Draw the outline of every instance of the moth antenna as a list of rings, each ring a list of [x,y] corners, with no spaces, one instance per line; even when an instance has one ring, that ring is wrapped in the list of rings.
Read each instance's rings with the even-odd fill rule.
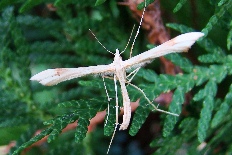
[[[106,51],[114,55],[115,55],[115,54],[108,50],[99,40],[91,30],[90,28],[89,30],[98,42]]]
[[[124,49],[120,54],[124,53],[128,46],[132,36],[135,26],[135,25],[134,23],[132,30],[128,41],[125,48]]]
[[[143,11],[142,16],[140,20],[139,27],[138,28],[134,39],[132,45],[130,52],[130,59],[131,57],[133,48],[137,37],[139,33],[139,29],[140,30],[143,19],[146,8],[146,0],[144,1],[145,5]]]

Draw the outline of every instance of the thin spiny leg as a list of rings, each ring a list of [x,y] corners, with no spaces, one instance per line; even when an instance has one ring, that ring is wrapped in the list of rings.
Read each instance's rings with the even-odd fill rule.
[[[148,102],[150,105],[151,103],[151,107],[152,105],[156,111],[157,109],[157,111],[165,113],[176,116],[180,116],[177,114],[176,114],[166,111],[159,109],[153,104],[152,103],[145,94],[142,89],[141,89],[135,85],[134,85],[130,83],[127,83],[130,85],[140,91]]]
[[[118,95],[117,90],[117,82],[116,75],[114,75],[114,81],[115,87],[116,101],[116,107],[115,105],[116,111],[116,125],[118,125],[118,110],[119,106],[118,101],[118,97],[117,93]]]
[[[128,83],[130,83],[134,77],[138,73],[139,70],[142,67],[136,68],[135,70],[131,72],[129,75],[127,75],[127,78],[130,77],[132,75],[132,77],[128,80]],[[132,74],[133,74],[133,75]]]
[[[114,75],[114,81],[115,87],[116,101],[116,107],[115,105],[116,111],[116,120],[115,127],[111,140],[108,148],[107,153],[108,154],[110,147],[112,143],[113,139],[115,135],[116,130],[119,123],[118,122],[118,110],[119,106],[118,103],[117,88],[117,82],[116,75]]]
[[[109,96],[106,86],[104,79],[104,76],[102,76],[104,86],[106,93],[108,102],[107,115],[106,122],[104,126],[106,126],[108,121],[109,113],[109,105],[111,98]]]
[[[133,48],[137,37],[139,33],[139,32],[143,19],[146,8],[146,0],[145,0],[144,4],[145,2],[145,6],[142,14],[142,16],[140,20],[139,26],[136,33],[135,37],[133,41],[130,53],[130,59],[131,57]]]
[[[115,54],[108,50],[99,40],[91,30],[89,28],[89,30],[98,42],[106,51],[114,55],[115,55]]]

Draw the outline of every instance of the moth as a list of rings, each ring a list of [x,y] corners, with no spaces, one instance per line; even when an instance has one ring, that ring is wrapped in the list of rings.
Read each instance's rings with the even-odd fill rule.
[[[123,122],[120,127],[120,130],[124,130],[128,127],[130,120],[131,116],[131,112],[130,99],[126,87],[127,80],[126,75],[127,72],[145,65],[146,64],[152,62],[155,58],[166,55],[172,53],[183,52],[187,52],[190,48],[198,39],[204,35],[203,33],[199,32],[189,32],[191,33],[186,33],[178,36],[156,47],[142,53],[129,59],[124,61],[120,55],[119,49],[116,49],[113,62],[107,65],[100,65],[84,67],[72,68],[62,68],[48,69],[37,74],[32,76],[30,80],[37,81],[43,85],[48,86],[56,85],[61,82],[89,75],[95,74],[99,74],[105,76],[113,75],[115,84],[116,86],[116,81],[118,80],[120,84],[123,98],[123,105],[124,111],[123,118]],[[118,103],[116,98],[116,108],[118,108]],[[116,87],[114,91],[117,91]],[[162,111],[161,109],[157,111]],[[116,96],[117,97],[117,93]]]

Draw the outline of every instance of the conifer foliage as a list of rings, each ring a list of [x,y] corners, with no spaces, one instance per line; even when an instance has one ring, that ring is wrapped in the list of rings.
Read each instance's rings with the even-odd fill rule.
[[[45,69],[65,67],[72,68],[112,63],[114,57],[101,46],[89,31],[90,28],[108,50],[114,52],[116,48],[123,50],[126,45],[135,21],[127,6],[118,5],[118,1],[112,0],[23,0],[0,0],[0,7],[1,12],[0,23],[0,145],[5,147],[14,141],[14,146],[8,150],[8,154],[105,154],[110,141],[115,125],[115,95],[114,80],[105,78],[106,88],[112,100],[108,101],[101,76],[91,76],[70,80],[51,87],[46,87],[29,80],[31,76]],[[123,131],[117,132],[111,148],[111,154],[119,154],[126,150],[128,154],[134,154],[130,147],[134,147],[135,143],[143,141],[147,146],[138,146],[140,154],[179,154],[183,152],[187,154],[232,154],[231,120],[232,116],[232,83],[231,79],[232,69],[232,57],[231,53],[232,43],[232,0],[206,0],[202,1],[181,0],[161,1],[161,8],[163,19],[166,24],[166,28],[175,35],[188,32],[201,31],[206,35],[199,40],[187,54],[170,54],[164,57],[180,68],[181,73],[174,75],[159,72],[159,59],[141,69],[131,82],[141,88],[150,100],[154,100],[162,94],[167,92],[172,93],[171,102],[166,106],[160,105],[160,108],[179,115],[179,117],[156,112],[139,91],[129,85],[127,87],[131,101],[136,102],[139,98],[139,105],[134,112],[126,138],[122,136]],[[139,36],[135,43],[133,55],[143,52],[147,50],[147,34],[141,30]],[[148,134],[149,130],[153,130],[154,121],[158,124],[160,130],[151,136],[153,140],[136,139],[137,132],[146,132],[142,135]],[[108,115],[101,117],[103,121],[89,122],[94,116],[107,109]],[[130,48],[123,53],[124,60],[129,58]],[[152,114],[156,119],[149,122],[145,122]],[[122,138],[127,145],[123,146],[117,136]],[[118,93],[120,106],[122,106],[122,95]],[[144,123],[148,125],[146,131],[142,130]],[[141,3],[137,8],[142,8],[145,3]],[[151,4],[153,0],[147,0],[147,4]],[[129,139],[129,134],[136,137]],[[150,143],[151,148],[147,149]]]

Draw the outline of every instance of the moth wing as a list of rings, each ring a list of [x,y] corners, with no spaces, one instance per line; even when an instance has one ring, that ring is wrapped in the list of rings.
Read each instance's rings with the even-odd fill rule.
[[[64,81],[69,80],[80,77],[85,76],[92,74],[112,74],[114,73],[114,69],[113,65],[109,64],[110,65],[101,65],[85,67],[73,68],[64,68],[48,69],[41,72],[31,77],[30,80],[37,81],[43,85],[50,86],[55,85],[59,83]]]
[[[178,36],[158,46],[154,48],[144,52],[127,60],[123,62],[123,67],[127,69],[140,67],[141,66],[147,63],[149,63],[157,57],[163,56],[170,53],[181,52],[187,52],[190,48],[196,41],[197,40],[204,35],[204,33],[198,32],[189,32],[191,33],[186,33]]]

